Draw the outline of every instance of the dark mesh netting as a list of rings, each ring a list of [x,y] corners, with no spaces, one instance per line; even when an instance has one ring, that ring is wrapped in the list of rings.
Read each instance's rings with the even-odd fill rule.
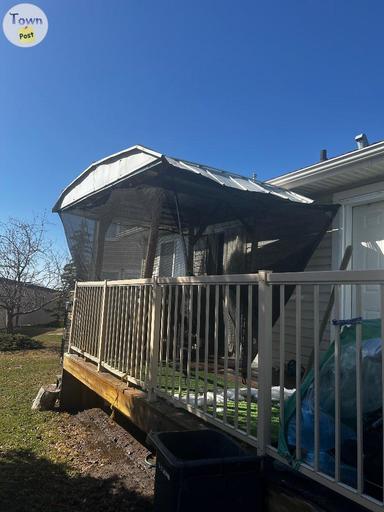
[[[282,197],[271,188],[271,193],[234,189],[196,174],[167,165],[158,170],[150,170],[115,184],[107,189],[91,195],[75,204],[60,211],[71,253],[81,280],[122,279],[157,276],[166,277],[255,273],[259,270],[271,270],[275,272],[302,271],[328,228],[338,206],[299,202]],[[241,350],[241,367],[244,374],[249,349],[247,320],[249,316],[246,286],[242,288],[240,297],[236,298],[236,286],[219,289],[219,355],[224,351],[224,338],[230,354],[234,351],[236,324],[239,331]],[[252,360],[257,353],[257,319],[258,293],[255,285],[252,300]],[[276,286],[273,295],[273,324],[277,320],[279,313],[279,290]],[[235,322],[236,299],[240,309],[239,318],[240,326]],[[285,301],[289,300],[293,288],[286,287]]]
[[[247,273],[256,272],[260,269],[279,271],[298,271],[302,270],[327,229],[336,210],[335,205],[306,204],[289,200],[270,194],[231,189],[190,173],[176,172],[170,167],[159,173],[152,172],[118,184],[60,212],[72,256],[82,280],[97,279],[121,279],[141,277]]]

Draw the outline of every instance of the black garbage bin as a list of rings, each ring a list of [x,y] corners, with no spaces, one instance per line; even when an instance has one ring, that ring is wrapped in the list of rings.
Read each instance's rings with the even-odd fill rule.
[[[250,510],[254,512],[262,510],[262,487],[261,482],[260,459],[256,456],[247,454],[228,436],[220,432],[208,430],[173,432],[150,433],[148,437],[150,442],[155,446],[157,454],[155,485],[154,510],[158,512],[203,512],[207,511],[214,512]],[[238,507],[248,507],[243,509]]]

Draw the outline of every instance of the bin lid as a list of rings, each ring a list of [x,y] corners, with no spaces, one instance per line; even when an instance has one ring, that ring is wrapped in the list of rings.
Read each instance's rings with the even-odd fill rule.
[[[203,430],[192,431],[160,432],[156,433],[152,432],[148,435],[149,439],[169,464],[175,467],[196,466],[238,462],[245,462],[254,461],[258,458],[254,455],[247,454],[232,438],[225,434],[211,429],[205,429]]]

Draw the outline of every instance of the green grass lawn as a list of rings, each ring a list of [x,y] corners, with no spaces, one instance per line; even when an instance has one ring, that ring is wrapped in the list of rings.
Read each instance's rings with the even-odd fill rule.
[[[61,329],[32,327],[20,329],[24,333],[43,344],[43,348],[36,350],[20,351],[0,353],[0,453],[10,450],[30,450],[39,455],[45,455],[52,454],[52,446],[57,438],[58,434],[55,427],[58,423],[59,418],[57,412],[35,412],[31,410],[31,405],[41,385],[56,382],[56,375],[60,373],[60,357]]]
[[[5,352],[0,352],[0,512],[105,512],[117,510],[133,510],[130,504],[144,501],[140,495],[121,486],[117,478],[105,478],[92,476],[88,471],[90,451],[85,444],[87,437],[87,430],[79,424],[74,427],[73,422],[67,413],[53,411],[45,412],[31,410],[32,402],[41,386],[55,382],[56,376],[61,370],[60,355],[61,329],[41,327],[22,328],[21,332],[40,342],[42,347],[34,350]],[[133,508],[138,511],[150,510],[150,504],[142,508]],[[73,443],[67,443],[69,435]]]
[[[55,446],[62,434],[59,428],[65,416],[57,412],[39,412],[31,410],[31,405],[41,385],[55,382],[56,376],[60,371],[60,352],[61,330],[49,328],[34,327],[32,328],[23,328],[22,332],[41,342],[42,348],[33,350],[5,352],[0,352],[0,509],[9,512],[34,511],[54,511],[53,499],[57,501],[59,489],[70,478],[65,459],[58,451]],[[56,497],[51,492],[54,484]],[[56,510],[71,510],[65,508]]]

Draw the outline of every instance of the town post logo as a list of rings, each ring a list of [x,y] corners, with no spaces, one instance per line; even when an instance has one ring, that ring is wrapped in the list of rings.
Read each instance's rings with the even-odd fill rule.
[[[41,42],[46,36],[48,29],[48,20],[44,12],[38,7],[36,5],[24,3],[25,4],[18,4],[7,10],[3,20],[3,31],[8,40],[14,45],[25,48],[35,46]]]

